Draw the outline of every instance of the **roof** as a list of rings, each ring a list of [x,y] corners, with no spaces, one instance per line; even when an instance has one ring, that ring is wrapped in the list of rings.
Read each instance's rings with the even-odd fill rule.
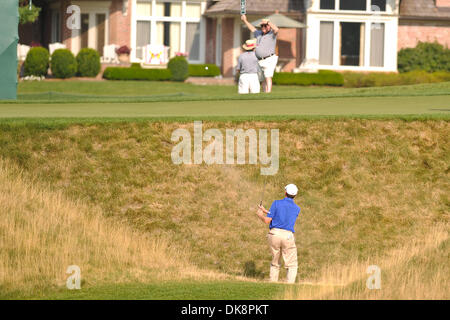
[[[306,26],[305,24],[301,23],[300,22],[287,17],[281,14],[277,13],[268,16],[264,18],[267,19],[274,23],[277,27],[284,28],[305,28]],[[254,27],[259,27],[262,20],[263,19],[259,19],[251,23]]]
[[[299,13],[304,11],[304,0],[246,0],[246,6],[247,14],[259,14],[257,15],[266,14],[271,14],[278,10],[279,12],[286,13],[292,12],[293,13]],[[219,13],[224,14],[228,13],[233,14],[240,14],[240,0],[218,0],[208,8],[206,12],[208,14],[217,14]]]
[[[434,0],[402,0],[400,4],[400,19],[421,19],[444,20],[450,20],[450,7],[437,7]]]

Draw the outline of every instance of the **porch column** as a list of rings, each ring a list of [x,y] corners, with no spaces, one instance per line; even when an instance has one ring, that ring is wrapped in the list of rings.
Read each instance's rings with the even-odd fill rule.
[[[233,61],[234,57],[234,18],[223,18],[222,21],[222,73],[224,77],[233,77],[233,66],[234,65]]]

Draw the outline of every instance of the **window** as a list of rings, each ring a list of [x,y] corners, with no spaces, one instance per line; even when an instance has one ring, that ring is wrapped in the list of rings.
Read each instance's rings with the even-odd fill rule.
[[[96,48],[100,55],[101,57],[103,54],[103,49],[105,45],[105,28],[106,28],[105,24],[106,18],[106,14],[97,14],[95,15],[96,21],[96,31],[97,29],[96,35],[97,39]]]
[[[383,12],[386,11],[386,0],[371,0],[371,11],[379,11]]]
[[[81,14],[81,48],[87,48],[89,43],[88,40],[89,21],[89,14]]]
[[[202,7],[206,4],[205,1],[165,0],[137,0],[136,13],[137,18],[134,20],[136,33],[135,39],[133,39],[132,44],[136,49],[132,51],[132,59],[144,59],[142,48],[149,44],[169,46],[169,58],[182,51],[189,54],[188,59],[191,61],[200,61],[202,57],[201,51],[202,41],[201,33],[203,29],[201,26],[202,20]]]
[[[197,61],[200,60],[200,23],[187,23],[186,26],[186,49],[188,53],[189,57],[188,55],[189,60]]]
[[[166,17],[181,17],[181,3],[175,2],[157,2],[156,5],[156,14],[154,15],[161,17],[165,16]]]
[[[136,38],[136,58],[140,59],[144,59],[143,52],[143,48],[149,44],[150,44],[151,24],[149,21],[137,21]]]
[[[340,3],[340,10],[347,10],[362,11],[366,11],[366,5],[367,1],[365,0],[341,0]]]
[[[321,0],[320,3],[320,9],[325,10],[334,10],[335,8],[335,0]]]
[[[340,58],[341,65],[352,66],[360,66],[364,65],[364,29],[365,23],[358,23],[340,22],[341,34],[341,60]]]
[[[384,67],[384,51],[385,23],[372,23],[371,28],[371,49],[370,62],[370,66],[377,67]]]
[[[201,16],[201,8],[200,4],[198,4],[186,3],[186,17],[191,18],[200,18]]]
[[[61,24],[60,15],[59,11],[55,10],[53,10],[52,13],[52,25],[51,42],[53,43],[62,41],[61,40]]]
[[[151,2],[137,2],[136,12],[138,16],[151,16],[151,11],[152,7]]]
[[[157,31],[157,44],[161,44],[170,47],[169,52],[169,57],[173,57],[177,52],[180,52],[181,32],[180,23],[174,22],[156,22]]]
[[[330,22],[320,21],[320,36],[319,59],[319,65],[333,65],[333,49],[334,27],[334,23]]]

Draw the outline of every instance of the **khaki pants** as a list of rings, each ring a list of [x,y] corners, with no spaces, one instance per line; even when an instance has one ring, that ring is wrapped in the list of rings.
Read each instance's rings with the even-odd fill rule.
[[[294,283],[296,278],[298,268],[297,251],[294,235],[291,231],[276,228],[272,228],[268,235],[268,240],[272,255],[272,259],[270,271],[270,280],[274,282],[278,281],[279,272],[281,264],[280,261],[282,256],[284,261],[285,266],[288,270],[287,277],[287,283]]]

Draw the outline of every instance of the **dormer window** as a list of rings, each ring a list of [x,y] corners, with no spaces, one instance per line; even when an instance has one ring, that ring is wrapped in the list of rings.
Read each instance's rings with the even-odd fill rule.
[[[320,10],[330,10],[351,11],[366,11],[386,12],[386,6],[387,0],[320,0]]]
[[[383,12],[386,11],[386,0],[371,0],[371,11],[379,11]],[[373,7],[376,6],[375,8]]]
[[[367,0],[341,0],[340,3],[340,10],[344,10],[361,11],[366,11]]]
[[[321,0],[320,3],[320,9],[323,10],[334,10],[335,8],[335,0]]]

